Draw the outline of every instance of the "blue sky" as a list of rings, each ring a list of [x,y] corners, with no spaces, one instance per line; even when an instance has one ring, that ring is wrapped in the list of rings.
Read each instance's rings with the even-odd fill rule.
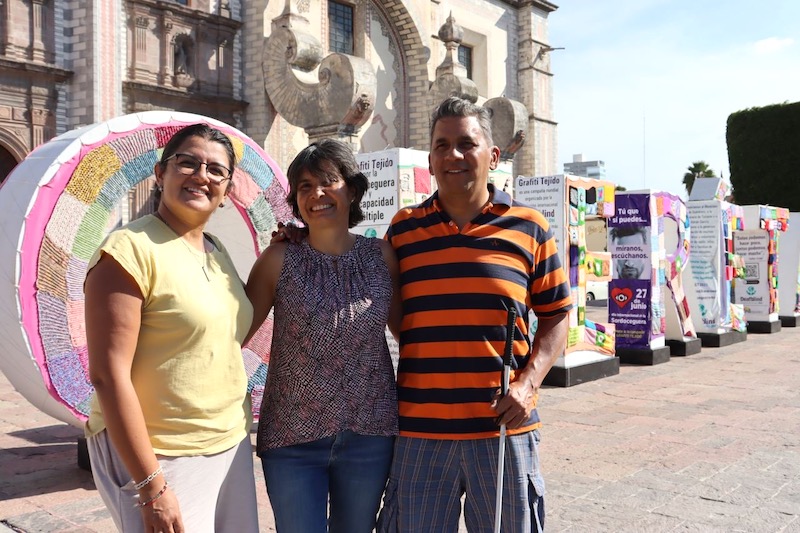
[[[719,175],[729,178],[725,133],[727,116],[738,110],[778,103],[800,101],[800,0],[582,0],[555,0],[560,8],[549,17],[549,40],[552,47],[565,47],[550,53],[554,78],[554,112],[558,127],[558,170],[576,154],[582,153],[585,160],[605,160],[608,179],[629,189],[659,189],[686,196],[681,177],[693,161],[704,160]]]

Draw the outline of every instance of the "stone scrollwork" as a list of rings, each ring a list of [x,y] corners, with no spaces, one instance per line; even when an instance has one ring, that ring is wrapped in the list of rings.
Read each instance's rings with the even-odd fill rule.
[[[528,112],[526,106],[520,102],[504,97],[495,97],[486,101],[483,106],[491,111],[493,141],[501,150],[501,159],[512,159],[520,147],[524,144],[529,125]]]
[[[355,135],[372,114],[376,97],[377,81],[373,66],[364,59],[348,55],[335,53],[322,57],[322,46],[316,37],[288,24],[280,25],[281,19],[289,22],[287,15],[274,20],[271,35],[266,41],[263,59],[265,88],[275,108],[289,123],[303,128],[310,136]],[[310,72],[319,67],[316,82]],[[291,19],[296,21],[302,17],[291,13]]]
[[[362,93],[353,103],[345,116],[341,122],[341,129],[344,133],[352,135],[362,125],[366,122],[373,111],[373,103],[368,94]]]

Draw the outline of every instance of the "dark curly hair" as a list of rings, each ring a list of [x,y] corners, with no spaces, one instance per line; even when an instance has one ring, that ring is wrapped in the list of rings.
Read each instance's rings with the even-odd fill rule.
[[[287,174],[290,190],[286,201],[291,205],[294,216],[298,219],[302,220],[297,202],[297,188],[303,172],[307,171],[316,176],[329,174],[329,170],[323,167],[325,162],[330,163],[340,174],[348,187],[354,194],[354,201],[350,204],[349,217],[349,228],[354,227],[365,218],[360,204],[364,194],[369,187],[369,181],[359,168],[352,150],[345,143],[332,139],[324,139],[311,144],[298,153],[288,168]]]

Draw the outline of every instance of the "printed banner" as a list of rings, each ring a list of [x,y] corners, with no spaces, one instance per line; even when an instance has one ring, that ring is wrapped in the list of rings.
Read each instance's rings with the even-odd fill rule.
[[[780,315],[788,317],[799,314],[798,307],[798,276],[800,272],[800,213],[792,212],[788,229],[780,238],[780,267],[778,271],[778,288],[780,307]]]
[[[363,223],[367,225],[389,224],[392,218],[399,208],[398,198],[399,162],[399,155],[396,150],[357,155],[359,169],[368,178],[370,185],[362,200],[362,207],[365,217]]]
[[[711,333],[718,333],[727,312],[728,298],[720,289],[723,285],[722,274],[724,249],[722,239],[722,212],[719,200],[709,200],[705,201],[690,201],[687,206],[692,226],[692,250],[686,275],[687,286],[694,288],[687,292],[692,314],[700,319],[696,323],[698,330]]]
[[[610,182],[567,175],[534,177],[519,177],[514,181],[515,198],[539,210],[549,222],[551,231],[557,243],[559,256],[568,274],[574,307],[568,315],[569,327],[565,355],[580,353],[584,356],[594,353],[609,356],[614,355],[614,326],[586,319],[587,279],[607,281],[610,277],[610,255],[604,251],[591,251],[587,249],[586,230],[587,219],[614,215],[614,185]],[[565,365],[569,367],[573,360],[586,362],[585,358],[565,357]]]
[[[734,246],[738,255],[742,257],[745,263],[745,278],[735,280],[734,291],[734,302],[743,305],[748,320],[768,321],[770,312],[770,289],[768,275],[768,252],[770,241],[769,234],[762,230],[746,230],[734,233]]]
[[[615,197],[616,213],[609,221],[608,227],[651,227],[650,194],[621,193]]]
[[[650,280],[652,275],[652,264],[649,227],[631,228],[610,228],[609,233],[609,247],[612,258],[615,279],[631,279]]]
[[[565,208],[565,175],[555,175],[547,176],[530,177],[518,176],[514,182],[515,199],[537,209],[550,223],[552,232],[556,241],[559,256],[565,264],[565,246],[564,242],[566,229],[564,212]]]
[[[647,192],[620,193],[616,195],[615,216],[609,219],[608,237],[613,279],[609,286],[609,317],[617,332],[617,347],[648,349],[662,343],[665,329],[665,317],[662,290],[665,280],[663,269],[663,239],[659,239],[655,226],[657,210],[654,196]]]
[[[609,313],[610,321],[616,326],[616,346],[626,348],[645,348],[649,346],[648,340],[652,334],[651,299],[652,286],[649,280],[629,279],[613,279],[609,284]]]
[[[614,279],[633,279],[652,280],[652,273],[653,259],[651,255],[650,230],[650,224],[651,220],[649,204],[650,194],[621,194],[616,196],[616,215],[609,219],[609,250],[612,256]]]
[[[378,152],[355,154],[361,172],[368,178],[370,185],[363,197],[361,205],[365,216],[364,220],[351,231],[370,237],[382,238],[387,231],[393,217],[399,209],[422,202],[432,193],[432,179],[427,166],[427,153],[421,151],[395,148]]]
[[[736,302],[744,305],[748,321],[777,321],[780,308],[778,289],[778,279],[779,257],[778,250],[780,233],[785,232],[789,229],[789,211],[784,208],[765,205],[742,206],[745,226],[749,229],[741,234],[736,234],[735,248],[737,253],[744,258],[745,272],[744,282],[737,280],[734,291]],[[755,233],[760,233],[761,237],[756,237]]]

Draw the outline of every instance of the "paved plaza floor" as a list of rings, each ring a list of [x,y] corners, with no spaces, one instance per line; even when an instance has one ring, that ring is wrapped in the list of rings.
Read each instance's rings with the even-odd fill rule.
[[[761,532],[800,531],[800,329],[786,328],[772,335],[751,334],[746,342],[722,348],[704,348],[701,353],[654,366],[623,366],[618,375],[568,388],[544,388],[541,395],[542,439],[541,453],[547,488],[547,532],[730,532],[734,531]],[[94,487],[90,474],[76,466],[76,439],[81,431],[44,415],[23,399],[0,373],[0,531],[47,532],[112,532],[113,526]],[[263,532],[275,531],[260,469],[256,461],[256,476]]]

